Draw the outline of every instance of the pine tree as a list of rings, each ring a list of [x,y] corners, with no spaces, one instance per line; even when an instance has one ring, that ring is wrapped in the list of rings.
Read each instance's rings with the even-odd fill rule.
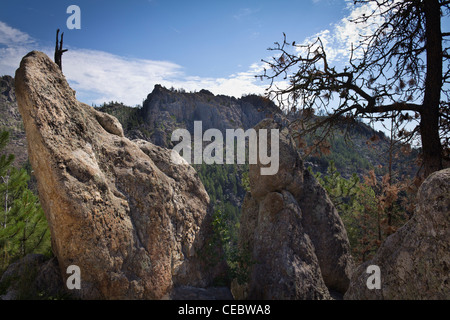
[[[377,181],[374,170],[370,171],[368,175],[364,177],[364,181],[362,183],[355,173],[350,179],[343,178],[336,168],[333,161],[330,161],[330,166],[328,167],[327,174],[323,176],[319,173],[316,174],[316,178],[326,191],[339,213],[345,226],[352,249],[352,253],[355,258],[361,262],[366,261],[372,257],[385,239],[389,235],[406,222],[405,209],[408,199],[403,199],[403,202],[399,201],[399,194],[402,188],[399,184],[391,185],[385,175],[381,182]]]
[[[38,202],[37,198],[29,189],[25,189],[22,193],[20,198],[16,199],[10,212],[10,216],[13,220],[9,227],[5,229],[9,233],[8,236],[11,240],[11,245],[10,249],[12,257],[23,257],[30,253],[48,253],[49,249],[50,237],[48,226],[44,213]]]
[[[14,155],[2,155],[0,158],[0,263],[0,269],[4,269],[13,261],[30,253],[49,253],[51,245],[48,225],[41,207],[37,196],[30,191],[27,184],[30,178],[25,169],[18,170],[12,166]],[[6,146],[9,136],[8,132],[2,132],[0,135],[0,151]]]

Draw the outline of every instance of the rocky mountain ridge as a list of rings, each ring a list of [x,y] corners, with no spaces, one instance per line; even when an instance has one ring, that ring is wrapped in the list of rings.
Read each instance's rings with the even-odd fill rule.
[[[99,108],[101,112],[106,112],[118,117],[124,125],[125,134],[130,137],[144,139],[163,147],[173,147],[171,140],[171,133],[178,128],[184,128],[193,134],[194,130],[194,121],[202,121],[203,131],[214,128],[225,132],[226,129],[241,128],[245,130],[254,126],[263,119],[281,112],[271,101],[255,95],[246,96],[239,99],[222,95],[215,95],[205,89],[198,92],[188,93],[182,90],[168,89],[160,85],[155,85],[154,90],[148,95],[141,108],[129,109],[122,105],[110,104]]]

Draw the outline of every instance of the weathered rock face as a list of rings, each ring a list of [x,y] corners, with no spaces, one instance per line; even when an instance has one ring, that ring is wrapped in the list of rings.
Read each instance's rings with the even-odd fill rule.
[[[62,275],[67,278],[66,270],[69,265],[78,265],[81,270],[81,291],[73,293],[84,299],[159,299],[168,296],[172,288],[177,285],[208,286],[219,268],[205,268],[206,264],[198,255],[208,236],[209,216],[208,211],[209,197],[193,168],[186,164],[174,166],[169,163],[170,155],[169,150],[158,148],[147,142],[141,141],[133,142],[124,137],[120,123],[114,118],[76,100],[74,91],[70,88],[58,67],[42,52],[30,52],[22,61],[16,73],[16,94],[27,137],[29,157],[37,178],[40,199],[51,229],[53,250],[58,259]]]
[[[21,167],[24,165],[28,158],[26,143],[26,139],[23,127],[21,116],[18,110],[17,103],[15,95],[14,80],[11,76],[0,77],[0,129],[10,131],[9,143],[4,150],[4,154],[14,154],[15,158],[14,165],[17,167]]]
[[[247,129],[254,126],[269,114],[279,113],[281,111],[270,101],[257,96],[249,96],[238,99],[227,96],[215,95],[206,90],[202,90],[196,93],[188,93],[169,90],[157,84],[152,93],[150,93],[144,102],[141,115],[152,133],[150,137],[151,141],[157,145],[165,147],[170,147],[173,143],[169,140],[174,129],[181,127],[185,128],[193,134],[194,128],[193,129],[194,121],[202,121],[203,131],[211,128],[220,129],[224,133],[226,129],[235,128],[242,128]]]
[[[450,299],[450,168],[434,173],[425,180],[419,189],[415,214],[406,224],[395,233],[386,239],[373,259],[359,266],[353,275],[349,289],[345,295],[345,299],[396,299],[409,300],[440,299]],[[366,273],[367,267],[371,265],[376,265],[380,268],[381,278],[381,288],[369,290],[367,286],[367,281],[371,274]]]
[[[249,282],[241,286],[235,280],[231,288],[236,299],[331,299],[330,293],[343,295],[348,287],[352,265],[349,242],[342,221],[325,192],[312,175],[305,169],[286,128],[280,131],[279,157],[280,161],[278,174],[272,175],[260,175],[261,164],[250,165],[249,175],[251,191],[247,193],[243,206],[239,243],[241,250],[249,252],[254,264],[250,267]],[[267,119],[256,125],[255,130],[264,129],[281,128],[275,121]]]

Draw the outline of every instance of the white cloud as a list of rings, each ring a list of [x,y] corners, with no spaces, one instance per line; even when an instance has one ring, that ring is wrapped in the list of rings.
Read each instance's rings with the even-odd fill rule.
[[[210,78],[188,77],[187,80],[179,84],[185,86],[185,88],[192,91],[195,90],[200,90],[205,88],[216,94],[221,94],[239,97],[243,94],[264,94],[266,85],[254,77],[264,72],[262,64],[252,64],[246,72],[240,72],[236,74],[233,74],[226,78]]]
[[[377,9],[377,4],[372,2],[359,6],[355,6],[352,1],[347,0],[347,9],[350,11],[348,15],[342,19],[337,23],[332,25],[330,29],[326,29],[306,39],[303,44],[309,44],[320,38],[323,44],[329,62],[347,62],[350,58],[352,46],[356,48],[360,43],[362,35],[368,35],[372,34],[380,24],[384,21],[381,17],[377,16],[371,19],[366,23],[354,23],[353,20],[364,15],[368,16]],[[362,51],[354,51],[354,57],[361,57]],[[301,52],[300,48],[298,51]]]
[[[64,54],[63,59],[63,67],[64,73],[70,84],[78,93],[77,95],[80,100],[88,99],[97,104],[107,101],[119,101],[131,105],[140,104],[145,97],[152,91],[154,84],[160,83],[164,85],[172,79],[176,78],[182,74],[181,67],[173,63],[164,61],[156,61],[140,59],[129,59],[105,52],[85,49],[73,49]]]
[[[29,35],[9,26],[5,23],[1,21],[0,22],[0,44],[7,45],[7,46],[20,44],[20,45],[33,43],[33,41]]]
[[[27,54],[30,50],[25,47],[15,47],[12,46],[8,47],[0,47],[0,75],[9,75],[14,76],[15,72],[19,65],[22,57]]]
[[[153,89],[155,84],[160,84],[167,87],[183,88],[188,91],[198,91],[205,88],[216,94],[223,94],[239,97],[243,94],[252,93],[264,93],[265,85],[253,77],[261,71],[261,66],[257,64],[251,65],[247,71],[220,78],[212,78],[198,77],[185,74],[182,66],[168,61],[159,61],[144,59],[128,58],[97,50],[70,48],[63,56],[63,69],[68,82],[77,93],[77,99],[89,104],[93,103],[98,104],[110,101],[118,101],[133,106],[141,103]],[[39,50],[44,52],[52,58],[54,48],[40,47],[29,35],[0,22],[0,75],[5,74],[14,75],[16,70],[19,66],[22,57],[32,50]]]
[[[14,75],[15,71],[19,65],[21,59],[24,55],[30,51],[31,46],[35,44],[34,40],[27,34],[9,26],[5,22],[0,21],[0,75],[5,74]]]
[[[181,66],[171,62],[139,59],[129,59],[101,51],[85,50],[72,50],[65,54],[63,60],[63,70],[71,86],[78,92],[77,96],[80,100],[89,101],[99,104],[106,101],[119,101],[132,106],[140,104],[153,89],[155,83],[168,87],[182,88],[188,91],[198,91],[206,89],[216,94],[223,94],[238,97],[248,93],[264,93],[265,85],[254,77],[262,68],[257,64],[250,66],[248,71],[230,75],[229,77],[217,78],[211,78],[186,75]],[[96,95],[95,99],[89,98]]]
[[[182,88],[188,91],[199,91],[203,89],[207,89],[216,94],[223,94],[239,97],[245,93],[264,93],[264,88],[261,83],[258,84],[254,76],[259,69],[254,65],[250,67],[249,71],[231,75],[226,78],[209,78],[194,76],[189,76],[184,73],[182,67],[171,62],[136,59],[128,59],[104,52],[89,50],[75,50],[66,53],[63,59],[63,68],[66,76],[74,89],[79,93],[77,97],[81,98],[80,93],[84,96],[95,95],[99,96],[93,102],[97,104],[111,100],[124,102],[125,104],[132,105],[140,104],[151,91],[156,83],[168,87]]]

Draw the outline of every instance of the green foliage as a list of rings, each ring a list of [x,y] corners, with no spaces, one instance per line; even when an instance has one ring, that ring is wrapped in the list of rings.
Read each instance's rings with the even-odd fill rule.
[[[30,253],[37,253],[50,254],[50,235],[47,222],[43,211],[38,202],[38,198],[28,189],[25,188],[22,193],[14,202],[9,213],[9,222],[7,226],[0,231],[0,238],[4,241],[10,256],[13,257],[23,257]]]
[[[246,172],[243,172],[242,177],[242,186],[248,193],[250,190],[250,182],[249,178],[248,171],[244,171]]]
[[[323,176],[321,173],[317,173],[316,177],[318,181],[325,189],[330,198],[339,212],[346,212],[354,208],[356,204],[356,200],[359,190],[360,179],[356,173],[353,174],[351,178],[347,179],[342,178],[335,165],[332,159],[329,166],[327,170],[327,174]]]
[[[16,294],[15,299],[18,300],[74,300],[75,298],[71,293],[62,290],[56,293],[51,293],[45,288],[39,289],[36,284],[36,279],[39,273],[39,265],[36,263],[23,263],[19,269],[16,269],[16,273],[2,279],[0,286],[0,295],[3,295],[13,288]]]
[[[403,225],[408,218],[405,214],[407,205],[411,201],[405,197],[400,186],[387,183],[386,176],[380,183],[375,177],[374,171],[370,171],[362,183],[356,172],[348,179],[342,177],[332,160],[326,174],[316,173],[315,175],[318,181],[325,189],[340,215],[346,229],[349,240],[352,250],[352,254],[360,263],[369,260],[376,252],[383,241],[399,227]],[[311,167],[307,168],[312,172]]]
[[[10,160],[15,157],[7,156],[0,157],[0,246],[0,270],[4,269],[12,262],[30,253],[50,254],[51,250],[49,228],[43,211],[36,196],[28,188],[28,182],[30,178],[25,169],[17,169],[13,167]],[[0,136],[0,147],[4,147],[9,136],[3,132]]]
[[[6,155],[2,154],[0,158],[0,176],[3,176],[5,173],[10,167],[14,160],[14,155],[10,154],[11,155]],[[6,146],[8,142],[9,138],[9,132],[3,130],[0,134],[0,151],[4,149]]]
[[[107,104],[106,103],[97,109],[106,113],[115,116],[121,124],[125,132],[140,127],[144,122],[143,118],[141,114],[141,109],[137,107],[130,107],[126,106],[122,103],[112,102],[112,101]]]
[[[250,268],[254,263],[249,252],[244,249],[240,249],[237,242],[237,231],[239,228],[239,223],[233,226],[234,220],[223,211],[221,209],[217,209],[213,216],[213,223],[212,223],[215,236],[222,248],[224,253],[225,259],[228,265],[230,272],[228,276],[229,280],[236,279],[240,285],[241,284],[248,282]]]
[[[211,165],[207,165],[203,163],[202,165],[197,165],[196,169],[203,184],[210,197],[214,210],[221,210],[224,215],[228,217],[230,232],[237,235],[239,222],[241,213],[240,210],[240,205],[244,196],[247,191],[245,187],[246,172],[248,172],[248,165],[238,165],[234,164],[224,165],[219,165],[215,164]],[[247,185],[248,183],[248,174],[247,176]]]
[[[202,164],[196,166],[197,171],[210,197],[214,212],[212,225],[213,225],[214,234],[205,255],[213,264],[216,263],[220,253],[216,248],[220,247],[222,251],[222,257],[224,257],[229,267],[229,273],[225,282],[235,279],[240,283],[245,283],[248,279],[249,269],[252,264],[250,253],[244,250],[238,248],[238,235],[240,224],[239,224],[241,213],[240,206],[236,199],[242,199],[249,188],[248,173],[248,165],[238,165],[234,164],[226,165],[219,165],[215,164],[211,165]]]
[[[357,173],[362,174],[371,169],[371,165],[366,157],[360,151],[356,146],[355,143],[351,144],[346,141],[343,135],[335,135],[329,142],[330,147],[329,152],[322,154],[318,154],[316,153],[309,156],[308,160],[318,165],[320,171],[324,172],[329,165],[332,160],[338,171],[350,175],[353,173]],[[367,153],[370,150],[366,150]]]
[[[369,173],[373,169],[378,177],[386,174],[386,169],[389,165],[389,151],[391,147],[389,139],[381,132],[377,132],[365,124],[359,121],[355,121],[350,127],[343,124],[337,124],[337,126],[327,139],[320,143],[317,143],[320,139],[309,134],[301,135],[301,138],[297,138],[297,143],[301,152],[304,156],[306,162],[314,165],[314,172],[326,173],[331,161],[333,161],[336,168],[344,177],[349,178],[355,173],[361,178]],[[415,164],[419,151],[404,144],[397,144],[394,149],[396,160],[392,165],[392,169],[396,172],[399,177],[409,177],[415,175],[418,168]],[[318,148],[313,145],[319,144]]]

